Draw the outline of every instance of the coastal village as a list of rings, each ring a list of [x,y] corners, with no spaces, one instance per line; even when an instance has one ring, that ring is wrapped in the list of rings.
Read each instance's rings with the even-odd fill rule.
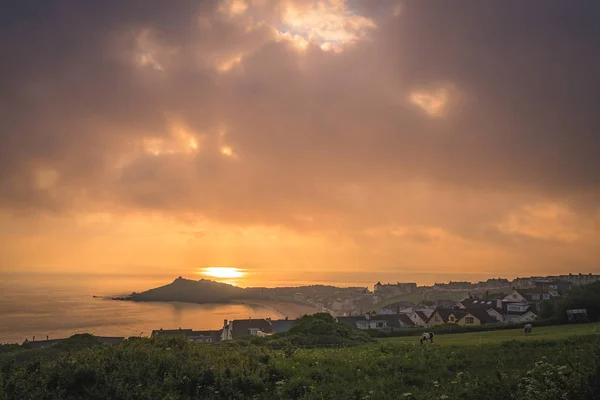
[[[290,294],[290,288],[277,288],[268,296],[273,300],[312,306],[316,312],[328,312],[339,322],[351,329],[368,330],[378,330],[386,332],[448,324],[454,324],[468,327],[489,324],[514,324],[531,322],[539,318],[542,302],[562,295],[575,285],[582,285],[600,280],[600,275],[584,274],[571,274],[556,276],[517,278],[512,281],[498,278],[477,283],[465,282],[453,282],[428,286],[419,286],[415,283],[376,283],[372,291],[365,287],[343,288],[317,285],[303,288]],[[267,336],[288,331],[296,320],[285,317],[280,319],[256,318],[229,320],[225,319],[221,328],[213,330],[175,329],[154,329],[150,337],[169,335],[184,336],[190,341],[208,344],[254,336]],[[26,339],[23,345],[29,348],[45,348],[53,346],[66,339],[56,339],[36,340],[34,336],[32,340]],[[569,319],[585,320],[586,314],[577,310],[570,310]],[[97,337],[102,343],[117,343],[125,337]]]

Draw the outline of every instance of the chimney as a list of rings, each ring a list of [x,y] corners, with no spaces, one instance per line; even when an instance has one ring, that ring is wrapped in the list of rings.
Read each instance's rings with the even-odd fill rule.
[[[226,328],[228,324],[228,320],[226,319],[224,319],[223,327]]]
[[[47,334],[46,339],[47,340],[49,340],[49,336]]]
[[[365,316],[366,320],[370,320],[370,313],[368,312],[364,314],[366,315]]]
[[[33,342],[35,342],[35,336],[33,336]]]

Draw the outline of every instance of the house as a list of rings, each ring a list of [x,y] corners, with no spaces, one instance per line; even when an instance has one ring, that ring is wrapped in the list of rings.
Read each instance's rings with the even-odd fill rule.
[[[415,304],[411,302],[405,301],[399,301],[385,306],[382,308],[380,314],[398,314],[402,312],[401,310],[407,309],[415,306]]]
[[[272,329],[272,333],[278,333],[287,332],[292,326],[295,321],[296,320],[290,320],[286,318],[287,319],[279,320],[272,320],[271,323]],[[268,317],[267,320],[269,320]]]
[[[498,322],[511,323],[515,323],[528,322],[537,319],[534,306],[526,300],[532,298],[528,292],[521,290],[517,290],[502,299],[492,300],[482,300],[471,297],[460,302],[461,306],[461,310],[468,309],[480,309],[484,310],[491,316],[495,318]],[[513,299],[516,301],[511,301],[506,299]]]
[[[192,331],[191,334],[186,336],[189,341],[201,343],[205,343],[209,344],[216,343],[220,341],[222,332],[221,330],[205,330],[201,331]]]
[[[551,293],[555,292],[555,295],[561,296],[565,294],[569,290],[572,288],[573,284],[568,281],[560,279],[555,279],[543,285],[543,288]]]
[[[450,299],[439,299],[435,300],[435,308],[443,308],[445,309],[460,308],[460,303]]]
[[[430,316],[434,311],[433,309],[422,309],[414,306],[409,308],[401,309],[398,314],[403,314],[407,316],[411,320],[415,326],[426,326],[428,320]]]
[[[497,323],[498,321],[496,317],[488,313],[487,310],[480,308],[474,308],[470,309],[438,309],[432,314],[427,322],[427,326],[433,326],[447,324],[454,324],[472,326],[486,324]]]
[[[564,280],[565,280],[577,285],[583,285],[591,283],[600,280],[600,275],[586,274],[578,273],[580,274],[575,274],[561,275],[557,277]]]
[[[262,334],[270,334],[274,332],[270,320],[264,319],[245,319],[243,320],[234,320],[229,322],[225,319],[222,331],[221,338],[223,341],[242,338],[250,336],[262,336]]]
[[[377,282],[374,286],[374,293],[380,295],[389,296],[387,297],[396,295],[403,294],[413,293],[417,291],[417,284],[413,282],[408,283],[404,283],[398,282],[395,284],[381,284],[381,282]]]
[[[431,315],[427,321],[427,325],[430,326],[442,325],[448,323],[456,323],[457,319],[467,314],[462,311],[464,310],[454,309],[436,309]]]
[[[568,309],[566,312],[569,322],[588,322],[587,310],[585,309]]]
[[[531,305],[536,312],[540,310],[540,305],[541,301],[545,300],[549,300],[553,297],[551,292],[537,289],[513,289],[513,291],[502,299],[503,302],[522,303],[527,303]]]
[[[341,323],[351,329],[356,329],[365,330],[369,329],[386,330],[391,330],[403,328],[414,327],[415,325],[412,321],[406,314],[384,315],[377,315],[373,316],[366,314],[365,316],[337,317],[337,322]]]
[[[183,329],[181,328],[177,329],[165,330],[162,328],[158,329],[160,330],[153,330],[151,334],[151,338],[155,338],[159,336],[186,336],[192,333],[194,331],[191,329]]]
[[[196,331],[192,329],[184,329],[166,330],[162,329],[152,331],[151,337],[154,338],[161,336],[182,336],[189,340],[189,341],[203,343],[215,343],[220,341],[221,334],[221,330],[216,330]]]
[[[477,309],[486,311],[488,315],[492,316],[497,322],[504,322],[503,305],[502,301],[500,299],[494,300],[483,300],[472,297],[469,297],[459,303],[461,310],[468,309]]]
[[[495,316],[490,314],[487,310],[480,308],[475,308],[471,309],[465,309],[460,311],[465,313],[467,313],[461,316],[458,316],[458,320],[455,322],[459,325],[468,326],[473,326],[498,323],[499,321]]]
[[[538,318],[536,314],[533,310],[531,305],[525,302],[519,302],[513,303],[507,302],[503,302],[503,309],[502,313],[504,318],[504,323],[515,323],[530,322]]]

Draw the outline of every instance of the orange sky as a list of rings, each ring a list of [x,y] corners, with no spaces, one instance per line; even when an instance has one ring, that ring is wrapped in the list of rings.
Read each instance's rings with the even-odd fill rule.
[[[141,9],[135,2],[71,7],[50,6],[18,23],[18,5],[4,19],[1,52],[15,54],[0,70],[8,101],[0,103],[0,236],[0,271],[154,274],[194,276],[206,266],[233,266],[249,271],[242,285],[273,285],[282,282],[373,283],[378,280],[432,282],[575,272],[600,272],[600,167],[597,156],[599,119],[590,107],[600,89],[597,74],[600,58],[585,49],[594,26],[582,14],[550,5],[542,10],[529,5],[481,5],[468,2],[435,8],[425,2],[340,0],[223,0],[205,3],[182,1],[168,7],[159,1]],[[562,28],[550,23],[558,12],[566,21]]]

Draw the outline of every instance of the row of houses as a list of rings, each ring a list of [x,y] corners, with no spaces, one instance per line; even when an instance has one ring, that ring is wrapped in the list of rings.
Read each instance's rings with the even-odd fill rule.
[[[243,338],[251,336],[267,336],[276,333],[284,332],[290,329],[295,320],[284,319],[274,320],[270,318],[258,319],[250,319],[232,320],[233,321],[224,320],[223,327],[218,330],[206,330],[198,331],[191,329],[185,329],[165,330],[161,329],[152,331],[151,337],[155,338],[161,336],[183,336],[190,341],[202,343],[217,343],[217,342]]]
[[[409,302],[397,302],[382,309],[380,315],[367,314],[363,316],[349,317],[337,317],[338,321],[354,329],[381,329],[392,330],[397,328],[418,327],[427,327],[445,324],[455,324],[469,326],[476,326],[486,324],[509,323],[523,323],[532,321],[538,318],[541,302],[560,295],[557,287],[553,288],[547,287],[551,290],[539,289],[528,290],[518,289],[513,289],[509,294],[497,299],[485,299],[470,297],[461,301],[445,300],[437,300],[434,305],[427,305],[423,303],[416,305]]]

